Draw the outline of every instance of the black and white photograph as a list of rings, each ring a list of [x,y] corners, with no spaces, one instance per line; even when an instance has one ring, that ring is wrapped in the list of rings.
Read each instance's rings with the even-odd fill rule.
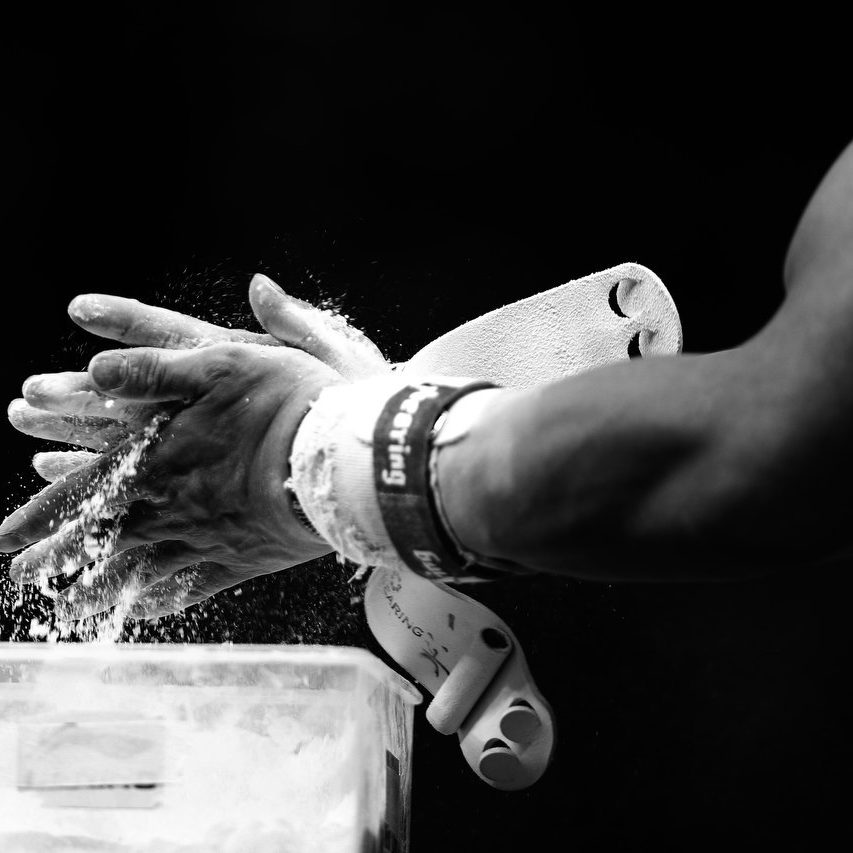
[[[19,6],[3,14],[3,389],[0,597],[0,853],[468,853],[842,850],[851,843],[850,655],[853,535],[853,68],[843,23],[802,8],[747,22],[744,8],[586,9],[570,6],[294,2]]]

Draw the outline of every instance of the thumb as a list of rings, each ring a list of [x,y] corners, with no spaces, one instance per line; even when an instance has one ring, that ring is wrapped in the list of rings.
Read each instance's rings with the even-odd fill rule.
[[[119,351],[108,351],[98,354],[91,360],[88,368],[89,376],[98,389],[116,397],[160,402],[196,399],[210,389],[212,385],[232,374],[240,361],[239,344],[220,344],[194,350],[170,350],[148,347],[131,348]]]
[[[347,379],[357,379],[389,372],[389,366],[377,347],[369,338],[339,315],[315,307],[308,303],[290,296],[266,276],[257,273],[250,282],[249,299],[256,317],[265,330],[287,345],[303,350],[339,372]]]

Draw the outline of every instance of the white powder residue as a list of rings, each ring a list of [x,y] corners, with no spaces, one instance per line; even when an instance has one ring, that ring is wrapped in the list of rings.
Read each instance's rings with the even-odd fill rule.
[[[108,468],[87,485],[82,495],[72,496],[60,515],[60,533],[74,535],[93,564],[84,570],[77,583],[85,588],[104,573],[107,560],[116,553],[116,545],[127,510],[120,503],[138,470],[144,454],[157,437],[158,431],[167,416],[159,414],[117,454]],[[121,599],[111,612],[80,622],[76,630],[78,639],[110,643],[118,641],[122,633],[124,622],[140,591],[139,585],[130,580],[122,590]],[[76,561],[57,548],[40,567],[36,576],[27,578],[36,582],[42,595],[55,599],[57,595],[50,583],[50,578],[59,574],[70,575],[77,571]],[[44,621],[32,619],[29,634],[32,639],[60,640],[73,629],[69,624],[60,622],[50,629],[46,613]]]
[[[121,685],[106,692],[90,690],[69,670],[66,684],[54,685],[35,711],[55,708],[59,696],[73,708],[63,720],[73,720],[76,711],[109,718],[112,704],[133,708],[142,720],[163,722],[165,748],[165,781],[153,791],[154,803],[145,808],[58,807],[47,792],[20,787],[17,760],[22,727],[39,714],[5,715],[0,701],[0,852],[7,853],[94,851],[114,853],[199,853],[206,850],[239,853],[358,853],[365,843],[364,778],[371,769],[365,766],[365,740],[373,730],[359,714],[328,724],[328,696],[307,714],[282,695],[262,700],[263,709],[247,704],[246,688],[222,687],[218,699],[201,707],[196,698],[176,701],[182,687],[130,688]],[[120,504],[166,416],[158,416],[116,455],[111,466],[70,498],[51,530],[72,531],[93,563],[76,581],[84,589],[104,574],[106,562],[114,555],[126,511]],[[32,640],[55,642],[67,639],[114,644],[126,636],[124,623],[141,590],[132,577],[121,590],[121,600],[109,613],[73,623],[56,621],[48,601],[58,596],[50,577],[75,574],[78,566],[57,552],[51,562],[9,603]],[[335,311],[322,306],[320,329],[363,347],[375,347]],[[87,307],[89,320],[102,316],[107,308],[94,301]],[[170,603],[176,611],[184,607],[184,592],[179,585]],[[193,609],[192,618],[209,618],[207,610]],[[12,694],[20,685],[6,685],[13,705],[19,702]],[[132,690],[139,699],[129,704],[124,691]],[[37,616],[29,620],[40,594]],[[193,567],[187,568],[186,580],[191,582]],[[53,764],[65,766],[53,752]]]
[[[358,807],[360,739],[356,721],[324,734],[312,719],[299,719],[290,706],[222,708],[216,704],[202,706],[184,705],[190,719],[170,719],[164,726],[165,757],[164,770],[165,783],[154,790],[155,805],[145,808],[75,808],[51,806],[46,791],[17,788],[14,755],[18,728],[0,721],[0,840],[0,851],[117,851],[121,853],[174,853],[284,851],[320,853],[356,853],[361,842]],[[165,703],[176,701],[167,688],[148,692],[142,703],[150,707],[157,692]]]

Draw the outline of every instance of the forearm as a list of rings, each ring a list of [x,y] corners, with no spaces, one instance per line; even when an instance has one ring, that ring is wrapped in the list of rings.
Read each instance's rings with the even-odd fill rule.
[[[853,277],[853,143],[840,155],[816,189],[801,217],[790,244],[785,261],[784,278],[786,291],[792,299],[791,304],[797,304],[801,298],[810,300],[814,309],[830,308],[837,309],[839,300],[848,300],[851,296]]]
[[[835,497],[848,492],[853,473],[849,436],[853,430],[853,201],[853,145],[841,155],[814,194],[790,244],[784,274],[787,298],[776,316],[753,340],[735,350],[711,355],[639,361],[604,368],[531,391],[505,393],[466,443],[441,451],[438,477],[447,515],[461,542],[473,551],[546,570],[605,579],[722,578],[830,556],[847,548],[848,502]]]
[[[465,557],[470,553],[544,570],[605,579],[716,579],[754,574],[789,562],[802,563],[828,556],[844,547],[849,513],[833,497],[853,479],[848,437],[853,427],[853,384],[848,379],[853,356],[853,154],[849,149],[832,169],[811,202],[793,240],[786,267],[787,300],[774,318],[753,340],[734,350],[702,356],[638,359],[598,369],[536,389],[491,395],[481,417],[466,425],[467,437],[441,446],[437,453],[437,484],[444,518]],[[332,425],[359,438],[351,446],[366,449],[386,391],[366,409],[357,395]],[[369,531],[363,538],[393,551],[375,510],[342,527]],[[347,493],[343,477],[341,504],[375,509],[375,498]],[[323,447],[335,430],[321,424],[314,431]],[[369,493],[368,462],[355,480]],[[353,547],[358,560],[369,563],[376,554]],[[343,457],[337,465],[325,460],[324,469],[344,471]],[[370,422],[355,429],[364,408]]]
[[[839,387],[844,376],[792,314],[782,314],[752,341],[735,350],[702,356],[649,358],[605,367],[530,390],[485,391],[453,404],[435,442],[437,494],[445,523],[462,552],[540,570],[605,580],[716,579],[740,577],[828,555],[845,544],[848,505],[835,502],[833,494],[853,476],[848,437],[853,426],[853,404]],[[292,458],[296,493],[312,524],[333,547],[355,562],[373,566],[393,559],[395,550],[378,504],[375,461],[390,465],[389,448],[372,447],[380,415],[407,380],[390,378],[325,389],[297,433]],[[404,460],[432,425],[426,422],[395,441],[406,446],[395,451]],[[412,545],[427,554],[431,544]],[[412,541],[424,537],[412,529]]]
[[[796,413],[809,394],[799,375],[779,375],[771,339],[761,336],[738,350],[704,356],[658,359],[612,366],[526,392],[507,391],[472,431],[469,441],[445,448],[440,454],[438,477],[447,518],[462,543],[475,552],[542,570],[609,580],[690,579],[740,577],[814,555],[816,538],[827,547],[841,538],[837,527],[841,519],[825,498],[805,489],[811,474],[838,475],[826,467],[840,462],[825,445],[839,439],[820,417],[807,422]]]

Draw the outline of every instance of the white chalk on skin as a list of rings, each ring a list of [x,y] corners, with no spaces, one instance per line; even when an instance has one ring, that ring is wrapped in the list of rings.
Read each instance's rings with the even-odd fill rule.
[[[33,458],[33,467],[39,475],[48,482],[52,482],[84,465],[89,464],[97,459],[99,455],[86,451],[48,451],[35,454]]]

